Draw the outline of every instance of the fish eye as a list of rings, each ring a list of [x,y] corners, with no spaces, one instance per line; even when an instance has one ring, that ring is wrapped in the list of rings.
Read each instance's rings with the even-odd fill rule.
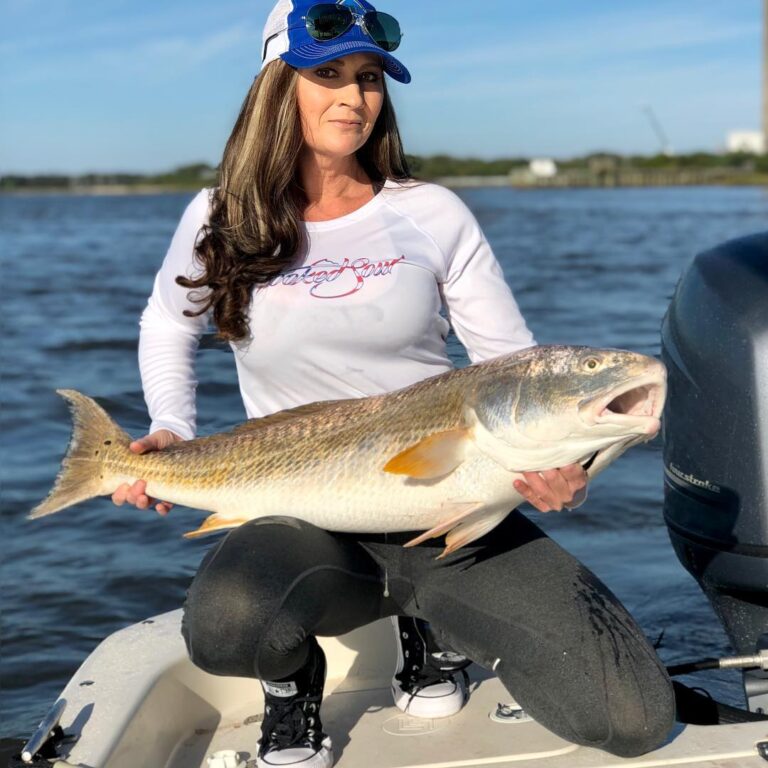
[[[590,370],[594,370],[598,368],[601,362],[595,357],[591,357],[586,359],[584,363],[584,367]]]

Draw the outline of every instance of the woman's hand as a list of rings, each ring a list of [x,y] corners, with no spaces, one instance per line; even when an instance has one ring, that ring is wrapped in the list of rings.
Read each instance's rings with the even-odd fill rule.
[[[116,489],[112,496],[113,504],[120,506],[127,502],[141,509],[147,509],[154,503],[156,511],[163,516],[168,514],[173,504],[149,498],[146,494],[146,480],[137,480],[133,485],[123,484]],[[132,442],[129,447],[132,452],[139,454],[162,449],[173,443],[183,439],[169,430],[162,429]]]
[[[517,491],[532,505],[541,512],[560,511],[563,507],[574,508],[580,505],[586,498],[586,488],[588,477],[586,472],[580,464],[572,464],[558,469],[545,470],[541,472],[523,472],[524,480],[515,480],[514,484]]]

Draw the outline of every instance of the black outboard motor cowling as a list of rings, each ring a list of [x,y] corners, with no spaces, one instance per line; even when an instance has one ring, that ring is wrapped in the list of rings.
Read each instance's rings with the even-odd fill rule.
[[[768,232],[728,242],[695,258],[681,278],[662,326],[662,357],[669,371],[669,390],[664,416],[665,517],[673,546],[683,565],[698,581],[713,606],[738,654],[752,654],[768,645]],[[768,711],[768,674],[761,672],[745,673],[745,683],[750,709]]]

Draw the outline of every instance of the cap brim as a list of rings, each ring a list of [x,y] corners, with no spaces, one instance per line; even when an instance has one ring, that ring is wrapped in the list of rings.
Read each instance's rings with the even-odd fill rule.
[[[381,57],[385,71],[394,79],[405,84],[411,82],[411,75],[402,63],[386,51],[371,42],[359,40],[346,40],[342,42],[313,43],[297,47],[290,51],[280,54],[280,58],[291,66],[299,68],[309,68],[348,55],[361,52],[368,52],[373,53]]]

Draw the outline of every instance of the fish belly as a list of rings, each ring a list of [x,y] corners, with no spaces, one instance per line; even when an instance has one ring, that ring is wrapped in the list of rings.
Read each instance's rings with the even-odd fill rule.
[[[275,515],[296,517],[328,530],[365,533],[427,530],[454,516],[461,505],[478,504],[492,512],[506,507],[510,510],[523,500],[513,486],[514,475],[485,457],[477,456],[461,465],[445,477],[430,481],[419,481],[403,476],[379,472],[364,483],[352,475],[336,475],[330,483],[316,477],[299,477],[288,482],[273,483],[246,490],[222,489],[215,510],[219,517],[242,521]],[[194,505],[208,510],[211,506]]]

